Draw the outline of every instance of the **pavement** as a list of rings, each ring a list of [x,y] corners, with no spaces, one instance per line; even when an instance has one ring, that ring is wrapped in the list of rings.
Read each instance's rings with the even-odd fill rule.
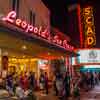
[[[90,91],[86,92],[82,92],[80,98],[80,100],[100,100],[100,85],[96,85],[98,86],[94,86],[96,87]],[[52,91],[51,92],[50,90],[48,95],[46,95],[40,92],[36,92],[35,95],[37,96],[37,100],[59,100],[57,96],[56,97]],[[14,97],[9,97],[8,93],[6,92],[8,91],[2,90],[0,88],[0,100],[18,100],[18,98]],[[72,99],[70,96],[69,100],[78,100],[74,98]]]
[[[96,86],[95,87],[95,88],[87,92],[81,92],[80,100],[100,100],[100,84]],[[58,100],[58,97],[57,97],[52,94],[52,93],[52,92],[48,94],[50,95],[43,95],[40,93],[36,94],[38,95],[38,100]],[[70,97],[69,100],[77,100],[77,99]]]
[[[81,94],[81,99],[79,100],[100,100],[100,84],[96,86],[95,87],[93,90],[86,92],[82,95]]]
[[[50,93],[47,95],[41,92],[38,92],[34,95],[37,95],[37,99],[40,100],[58,100],[58,97],[53,94],[52,90],[48,92]]]

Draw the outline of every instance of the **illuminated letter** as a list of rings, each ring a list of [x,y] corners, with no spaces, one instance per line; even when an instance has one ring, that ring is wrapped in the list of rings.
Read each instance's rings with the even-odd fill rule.
[[[87,17],[86,19],[86,23],[89,24],[93,23],[92,22],[91,20],[92,18],[91,17]]]
[[[22,19],[17,19],[16,21],[16,25],[20,26],[22,21],[20,20]]]
[[[67,46],[68,50],[70,47],[68,44]]]
[[[42,30],[42,27],[40,26],[38,34],[40,35]]]
[[[92,28],[90,27],[88,27],[87,32],[87,34],[92,33],[93,33]]]
[[[26,20],[25,22],[24,20],[21,24],[21,27],[25,29],[27,26]]]
[[[57,44],[62,45],[62,40],[59,39],[57,42]]]
[[[63,43],[63,47],[65,47],[66,49],[67,40],[64,40]]]
[[[8,13],[8,15],[1,20],[8,21],[11,23],[13,23],[15,18],[16,18],[16,12],[14,11],[10,11],[12,12]]]
[[[53,41],[55,43],[57,43],[57,41],[59,38],[59,36],[55,35]]]
[[[34,33],[38,33],[38,28],[36,27],[34,27]]]
[[[87,37],[87,41],[88,45],[92,45],[94,42],[94,41],[93,37]]]
[[[91,8],[89,7],[87,8],[85,8],[84,11],[86,15],[89,15],[91,11]]]
[[[48,38],[48,30],[46,28],[42,33],[41,31],[41,36],[45,38]]]
[[[74,50],[74,47],[72,46],[70,46],[70,50]]]
[[[26,30],[26,32],[27,32],[31,31],[32,33],[33,29],[33,26],[28,24],[28,26]]]

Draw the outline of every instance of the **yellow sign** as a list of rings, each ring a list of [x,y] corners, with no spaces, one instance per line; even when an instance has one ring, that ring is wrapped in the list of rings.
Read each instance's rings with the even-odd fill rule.
[[[90,45],[94,43],[94,39],[91,35],[91,37],[87,37],[87,44]]]
[[[84,26],[85,38],[85,42],[84,43],[85,47],[91,47],[95,45],[96,43],[95,29],[94,24],[93,12],[93,8],[91,6],[87,6],[89,7],[83,8],[83,20]]]

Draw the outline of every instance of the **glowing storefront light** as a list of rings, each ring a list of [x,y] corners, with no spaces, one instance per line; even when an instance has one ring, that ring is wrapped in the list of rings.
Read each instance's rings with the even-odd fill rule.
[[[44,31],[41,25],[39,28],[29,24],[24,20],[22,20],[18,18],[16,19],[17,14],[16,13],[15,11],[10,11],[12,12],[9,12],[7,16],[3,17],[2,20],[7,22],[11,24],[13,24],[18,27],[24,30],[25,32],[30,34],[31,35],[35,35],[42,38],[43,39],[48,40],[48,42],[53,43],[67,50],[71,51],[75,48],[73,46],[69,45],[67,40],[61,40],[59,36],[58,35],[52,36],[51,35],[48,31],[48,29],[44,29]]]
[[[38,65],[40,69],[47,69],[49,64],[49,61],[47,60],[38,60]]]
[[[100,65],[85,65],[84,68],[100,68]]]

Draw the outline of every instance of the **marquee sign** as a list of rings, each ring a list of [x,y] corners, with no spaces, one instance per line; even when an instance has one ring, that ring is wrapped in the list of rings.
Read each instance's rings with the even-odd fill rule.
[[[24,33],[25,32],[32,35],[32,36],[35,35],[38,37],[41,37],[43,39],[48,40],[48,42],[55,44],[67,50],[71,51],[75,48],[73,46],[69,45],[67,40],[65,39],[66,40],[59,39],[61,38],[57,35],[53,36],[49,33],[47,29],[43,29],[41,25],[39,28],[29,24],[24,20],[22,20],[18,18],[16,18],[17,15],[15,11],[10,11],[12,12],[9,12],[7,16],[3,17],[2,20],[14,25],[17,26],[17,27],[22,29],[23,31],[24,29]]]
[[[95,29],[94,24],[93,12],[93,8],[90,6],[84,8],[82,9],[82,13],[83,21],[82,19],[83,23],[83,29],[85,34],[84,38],[85,38],[84,42],[84,46],[87,47],[93,47],[96,43]]]
[[[84,50],[81,49],[76,52],[81,56],[78,56],[78,62],[77,60],[78,64],[91,64],[95,63],[96,64],[100,63],[100,49],[82,49]]]

